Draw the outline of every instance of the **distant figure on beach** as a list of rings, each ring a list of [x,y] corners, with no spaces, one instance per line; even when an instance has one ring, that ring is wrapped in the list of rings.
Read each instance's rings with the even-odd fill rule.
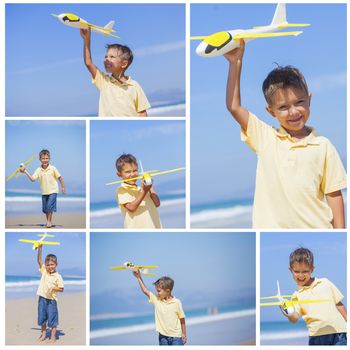
[[[57,195],[59,192],[57,180],[60,182],[61,188],[62,193],[66,193],[65,185],[62,177],[57,168],[50,164],[50,151],[46,149],[42,149],[39,154],[39,159],[42,165],[34,171],[33,176],[27,171],[25,167],[21,168],[21,172],[25,173],[32,182],[39,180],[40,182],[40,189],[42,197],[42,210],[46,217],[46,228],[52,228],[52,222],[53,212],[56,212]]]
[[[107,45],[107,52],[104,59],[104,64],[106,72],[111,74],[111,76],[103,74],[94,64],[92,60],[90,45],[91,39],[91,28],[79,30],[84,41],[84,61],[87,68],[91,74],[93,80],[93,84],[97,87],[100,92],[99,107],[99,116],[106,117],[136,117],[134,116],[147,117],[147,109],[151,107],[143,90],[139,84],[129,76],[125,76],[125,71],[131,64],[133,60],[133,54],[129,47],[118,44]]]
[[[292,296],[292,300],[306,301],[311,299],[322,300],[329,300],[328,302],[324,302],[304,304],[294,304],[294,312],[287,313],[283,312],[291,323],[296,323],[301,315],[306,323],[309,335],[309,345],[347,345],[347,312],[346,308],[341,301],[344,297],[334,284],[326,278],[316,278],[311,276],[314,270],[314,259],[313,254],[308,248],[298,248],[290,254],[289,263],[289,268],[297,285],[298,289]]]
[[[267,105],[265,110],[278,120],[280,127],[276,129],[262,121],[242,106],[241,101],[240,81],[245,44],[242,39],[239,47],[224,55],[229,63],[228,77],[226,91],[226,104],[229,111],[241,127],[241,138],[257,155],[256,185],[255,189],[253,213],[253,228],[282,228],[286,229],[313,228],[345,228],[343,199],[341,190],[346,187],[346,174],[340,158],[333,144],[326,138],[318,135],[314,129],[306,125],[310,115],[311,94],[303,75],[297,68],[290,66],[282,67],[278,66],[270,72],[263,83],[263,91]],[[332,117],[327,116],[331,128]]]
[[[149,303],[153,304],[155,309],[155,314],[156,330],[159,334],[159,345],[184,345],[187,341],[186,331],[185,316],[182,306],[181,301],[172,295],[172,291],[174,286],[174,281],[169,277],[162,277],[152,284],[154,284],[157,292],[157,296],[148,290],[142,279],[140,271],[133,271],[133,275],[137,278],[140,287],[142,291],[148,298]]]
[[[138,166],[137,159],[131,154],[122,154],[116,161],[117,175],[124,180],[125,180],[117,190],[116,197],[124,219],[124,228],[129,229],[145,229],[162,228],[161,222],[157,208],[160,206],[160,200],[152,184],[148,185],[142,183],[141,187],[137,186],[137,180],[127,181],[138,176]]]
[[[40,244],[38,248],[37,260],[41,274],[41,278],[37,293],[39,297],[38,302],[38,324],[41,328],[41,334],[38,340],[41,342],[45,341],[47,336],[47,327],[51,328],[50,343],[55,343],[56,339],[57,327],[59,323],[57,303],[57,292],[64,292],[64,287],[63,280],[60,274],[56,270],[58,264],[56,255],[48,254],[45,259],[45,264],[42,263],[42,245]]]

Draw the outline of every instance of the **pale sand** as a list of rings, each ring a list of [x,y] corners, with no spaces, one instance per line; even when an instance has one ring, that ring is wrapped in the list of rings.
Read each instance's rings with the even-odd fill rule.
[[[45,229],[46,221],[45,214],[41,213],[43,214],[38,214],[22,216],[21,215],[11,216],[6,216],[5,221],[5,227],[9,229],[23,229],[21,228],[30,229],[38,229],[42,228]],[[57,213],[59,212],[53,214],[53,229],[68,229],[85,228],[86,226],[85,213]]]
[[[37,295],[29,299],[10,299],[6,300],[6,306],[5,345],[47,345],[50,343],[37,341],[40,335],[40,326],[37,325]],[[85,293],[75,293],[65,294],[63,293],[59,295],[58,305],[59,313],[59,324],[57,331],[58,338],[55,345],[85,345],[86,341],[86,322]]]

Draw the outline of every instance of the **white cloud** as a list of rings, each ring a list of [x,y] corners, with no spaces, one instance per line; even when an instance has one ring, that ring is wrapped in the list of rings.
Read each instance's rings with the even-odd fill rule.
[[[339,88],[346,88],[346,81],[347,77],[346,72],[339,72],[341,73],[327,74],[321,75],[317,77],[312,78],[309,80],[309,84],[311,92],[318,91],[316,92],[331,90]]]

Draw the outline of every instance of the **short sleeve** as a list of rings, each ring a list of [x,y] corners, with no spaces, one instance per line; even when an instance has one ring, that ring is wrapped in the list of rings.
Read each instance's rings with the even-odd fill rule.
[[[254,152],[258,154],[261,149],[263,148],[266,141],[270,139],[271,134],[275,133],[274,129],[269,125],[265,123],[259,119],[253,114],[249,112],[248,126],[246,130],[241,129],[241,140],[247,144]]]
[[[60,288],[64,288],[64,285],[62,277],[59,273],[58,276],[56,283],[57,283],[57,287]]]
[[[40,168],[37,168],[33,174],[32,177],[34,180],[38,180],[39,178]]]
[[[103,86],[105,82],[106,77],[104,75],[99,69],[97,69],[95,78],[92,79],[92,83],[100,90],[102,90]]]
[[[156,296],[151,292],[150,292],[148,301],[149,301],[150,304],[155,304],[157,300]]]
[[[135,104],[135,108],[138,113],[148,109],[150,108],[150,104],[142,88],[138,83],[137,85],[137,94]]]
[[[344,297],[337,287],[330,281],[327,279],[325,279],[325,282],[328,284],[333,296],[335,304],[339,303]]]
[[[179,319],[185,318],[185,315],[183,310],[181,301],[179,299],[178,302],[178,309],[177,314]]]
[[[61,177],[61,175],[55,166],[54,168],[53,166],[54,177],[57,179]]]
[[[46,269],[44,264],[43,263],[39,269],[39,271],[42,275],[44,273]]]
[[[321,186],[323,193],[328,194],[342,189],[346,187],[346,173],[343,165],[338,153],[333,145],[328,141],[327,145],[327,149],[325,163],[325,168],[324,175],[322,179]]]
[[[120,205],[124,205],[131,202],[136,198],[133,196],[127,191],[122,187],[121,187],[117,189],[116,198],[119,204]]]

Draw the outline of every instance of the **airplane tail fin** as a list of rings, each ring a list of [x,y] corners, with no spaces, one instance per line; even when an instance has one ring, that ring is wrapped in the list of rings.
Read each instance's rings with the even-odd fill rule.
[[[104,28],[112,30],[115,23],[115,21],[111,20],[113,21],[108,22],[104,27]]]
[[[288,23],[287,21],[286,14],[286,4],[277,4],[276,8],[272,21],[270,25],[273,26],[277,26],[281,24]]]

